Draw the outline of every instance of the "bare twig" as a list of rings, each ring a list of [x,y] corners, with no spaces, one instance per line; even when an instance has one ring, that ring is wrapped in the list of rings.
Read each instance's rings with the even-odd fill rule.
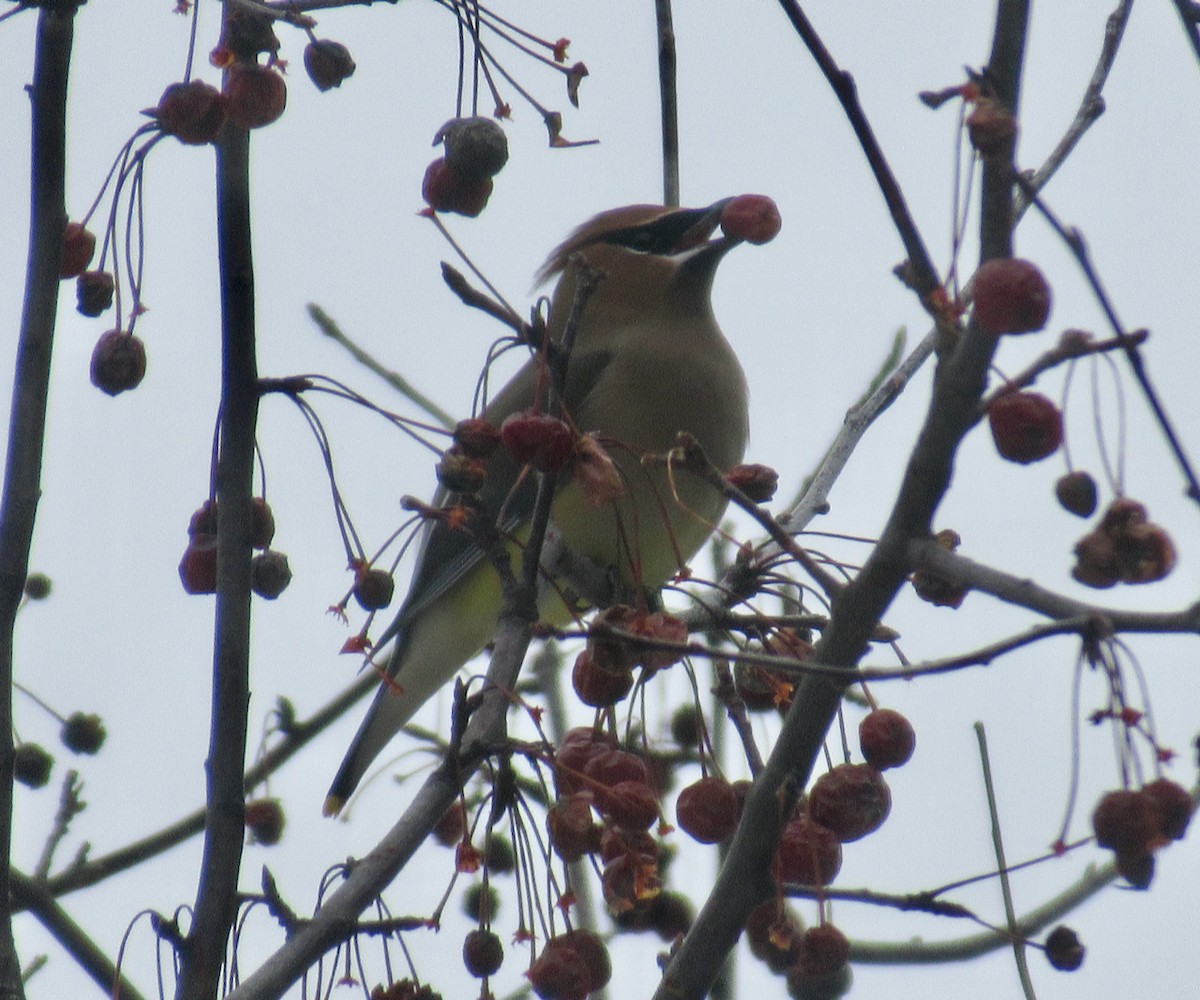
[[[673,22],[671,0],[655,0],[655,8],[657,32],[661,117],[663,178],[663,205],[677,207],[680,203],[680,174],[676,64],[676,43]]]
[[[14,629],[24,590],[40,492],[48,390],[65,222],[66,105],[76,6],[75,2],[44,5],[38,12],[33,83],[30,89],[32,113],[30,233],[24,300],[17,349],[2,497],[0,501],[0,866],[0,901],[9,899],[13,784],[12,685],[14,674]],[[13,940],[10,906],[0,906],[0,995],[22,997],[21,971]]]
[[[314,303],[309,303],[306,308],[310,316],[320,331],[342,347],[361,365],[387,382],[390,387],[430,415],[444,427],[452,428],[456,421],[450,414],[418,390],[399,373],[385,368],[376,359],[347,336],[333,319]]]

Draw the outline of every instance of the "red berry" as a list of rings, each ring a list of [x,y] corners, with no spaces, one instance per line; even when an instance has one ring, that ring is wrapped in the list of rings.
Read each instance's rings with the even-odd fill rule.
[[[584,1000],[591,989],[591,973],[585,960],[575,948],[558,938],[552,938],[547,943],[541,954],[526,973],[528,979],[536,995],[544,1000]]]
[[[201,145],[216,141],[226,120],[226,104],[224,95],[215,87],[202,81],[194,80],[186,83],[179,82],[169,85],[163,93],[156,108],[152,112],[163,132],[174,136],[184,144]]]
[[[780,881],[804,885],[828,885],[834,880],[842,865],[842,848],[837,836],[830,830],[803,814],[789,821],[781,835],[775,859],[774,874]]]
[[[798,956],[802,927],[798,919],[780,900],[770,899],[756,906],[748,916],[745,927],[747,942],[752,954],[767,965],[774,972],[781,973],[795,962]]]
[[[245,825],[253,843],[265,846],[274,846],[281,840],[285,822],[285,816],[280,800],[272,797],[247,801],[245,805]]]
[[[68,222],[64,228],[62,254],[60,266],[60,278],[66,279],[76,277],[84,271],[94,255],[96,240],[96,236],[78,222]]]
[[[880,772],[869,764],[840,764],[817,779],[808,795],[808,814],[817,823],[829,828],[842,843],[859,839],[879,828],[889,815],[891,803],[890,791]]]
[[[436,840],[444,846],[452,846],[461,840],[466,828],[466,813],[462,800],[458,800],[448,807],[432,831]]]
[[[444,158],[439,158],[428,165],[422,184],[422,196],[429,206],[436,211],[451,212],[472,218],[478,216],[486,205],[494,186],[491,177],[465,177],[448,164]]]
[[[118,330],[111,330],[101,335],[94,348],[90,365],[90,377],[93,385],[112,397],[137,387],[143,379],[146,368],[146,354],[143,342],[133,334]]]
[[[734,467],[727,472],[725,477],[729,483],[740,489],[753,503],[760,504],[768,502],[775,494],[778,484],[778,473],[771,467],[760,464],[743,464]]]
[[[385,570],[374,568],[366,568],[357,572],[353,593],[356,600],[365,611],[373,611],[385,608],[390,604],[394,593],[394,578]]]
[[[1166,839],[1182,840],[1195,810],[1195,805],[1188,791],[1179,784],[1164,778],[1160,778],[1144,786],[1141,791],[1143,795],[1148,797],[1157,807],[1159,833]]]
[[[731,784],[722,777],[709,775],[682,789],[676,803],[676,817],[679,826],[694,839],[705,844],[719,843],[729,838],[736,828],[739,814],[737,796]]]
[[[815,927],[808,928],[801,937],[799,944],[798,964],[809,975],[815,977],[823,977],[832,975],[844,967],[849,959],[849,943],[844,934],[832,924],[823,923]]]
[[[1062,476],[1055,484],[1055,492],[1057,500],[1064,509],[1080,517],[1086,518],[1091,516],[1097,508],[1098,493],[1095,481],[1086,471],[1073,471]]]
[[[578,697],[585,705],[598,708],[611,707],[624,699],[631,689],[634,681],[632,670],[612,671],[600,666],[594,659],[586,648],[578,654],[572,672],[572,685]]]
[[[104,271],[85,271],[76,278],[77,290],[77,309],[83,316],[96,317],[111,307],[114,298],[115,284],[113,275]]]
[[[325,38],[309,42],[304,51],[304,62],[307,73],[318,89],[323,92],[335,87],[340,87],[341,83],[355,73],[356,65],[348,49],[340,43]]]
[[[464,964],[468,972],[476,978],[485,978],[497,972],[502,965],[504,954],[503,946],[499,937],[489,930],[477,928],[469,931],[464,940],[462,952]]]
[[[561,743],[554,756],[555,771],[557,786],[560,794],[568,794],[590,788],[582,778],[589,760],[594,756],[613,748],[615,743],[607,734],[601,733],[597,734],[591,727],[579,727],[568,731],[564,736]]]
[[[106,730],[99,715],[75,712],[64,721],[60,734],[61,741],[73,752],[79,754],[96,754],[102,746],[106,737]]]
[[[263,496],[256,496],[251,499],[251,547],[257,549],[267,549],[275,535],[275,522],[271,508]]]
[[[881,770],[897,767],[907,762],[914,752],[916,739],[912,725],[903,714],[890,709],[877,709],[867,714],[859,725],[860,748],[867,763]]]
[[[591,793],[578,792],[560,796],[547,812],[547,823],[551,845],[556,853],[566,862],[578,861],[584,856],[595,852],[599,848],[600,830],[593,817]]]
[[[269,600],[274,600],[285,590],[290,583],[292,576],[287,557],[283,552],[267,549],[254,555],[251,565],[252,574],[251,585],[253,592]]]
[[[743,240],[755,244],[764,244],[774,239],[781,229],[781,218],[775,202],[765,195],[748,194],[733,198],[721,210],[720,225],[724,234],[733,239]]]
[[[1161,837],[1158,807],[1154,798],[1139,791],[1125,789],[1107,793],[1102,797],[1092,816],[1093,828],[1098,846],[1112,849],[1119,854],[1132,855],[1147,854],[1157,846]]]
[[[179,574],[185,591],[191,595],[216,593],[217,561],[217,539],[215,535],[197,534],[192,536],[179,565]]]
[[[1016,258],[997,258],[985,262],[977,271],[974,280],[974,314],[976,322],[983,331],[992,335],[1029,333],[1042,329],[1048,320],[1052,299],[1050,287],[1038,268],[1029,261]]]
[[[516,462],[521,465],[530,464],[542,472],[556,472],[564,466],[574,451],[574,437],[570,428],[564,421],[545,413],[531,410],[509,416],[501,426],[501,438],[505,447]]]
[[[223,89],[228,117],[235,123],[245,129],[254,129],[266,126],[278,120],[285,110],[287,97],[286,84],[281,73],[269,66],[253,63],[237,62],[227,70]]]
[[[557,939],[563,941],[564,945],[573,949],[580,956],[588,970],[590,982],[589,993],[601,989],[609,983],[612,973],[611,962],[606,945],[595,933],[587,929],[577,928],[562,935]]]
[[[1155,859],[1153,853],[1147,852],[1129,851],[1131,852],[1117,852],[1114,859],[1116,871],[1135,889],[1143,890],[1148,889],[1153,880],[1155,869]]]
[[[600,786],[611,787],[620,782],[627,781],[649,784],[649,773],[644,759],[632,753],[618,749],[605,749],[589,756],[584,766],[584,775]]]
[[[645,782],[631,780],[618,782],[606,788],[597,790],[596,797],[597,807],[619,827],[632,830],[646,830],[660,818],[660,806],[654,790]]]
[[[1063,425],[1061,413],[1053,402],[1039,393],[1024,391],[1004,393],[996,397],[988,407],[988,420],[995,445],[1000,455],[1007,460],[1026,465],[1041,460],[1054,453],[1062,443]]]
[[[1051,965],[1056,969],[1062,971],[1075,971],[1082,965],[1086,952],[1075,931],[1065,925],[1058,925],[1047,937],[1045,943],[1045,953]]]
[[[217,509],[217,502],[213,497],[203,503],[192,515],[189,522],[188,531],[189,537],[199,535],[216,535],[218,530]]]

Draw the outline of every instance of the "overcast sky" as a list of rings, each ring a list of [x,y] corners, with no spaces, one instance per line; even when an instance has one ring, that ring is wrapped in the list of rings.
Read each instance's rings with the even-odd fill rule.
[[[89,385],[88,356],[105,323],[76,315],[73,286],[64,284],[34,567],[54,577],[54,597],[21,613],[18,676],[61,710],[103,714],[110,738],[99,758],[56,765],[81,767],[89,804],[58,864],[85,838],[99,854],[160,827],[202,802],[213,600],[183,595],[176,574],[190,513],[206,497],[219,364],[211,151],[163,141],[146,169],[145,383],[114,401]],[[778,201],[784,230],[769,246],[740,248],[722,264],[713,302],[753,388],[750,459],[777,467],[786,498],[809,472],[901,326],[915,343],[928,327],[917,301],[891,275],[903,249],[838,105],[775,5],[696,2],[677,9],[684,204],[761,191]],[[253,138],[260,370],[265,376],[318,372],[341,378],[390,408],[410,410],[311,326],[304,305],[316,301],[359,342],[454,413],[467,415],[478,369],[499,329],[443,289],[437,265],[452,252],[417,210],[433,132],[454,113],[455,33],[446,10],[417,0],[324,14],[319,33],[349,46],[359,70],[340,90],[319,95],[301,71],[302,33],[279,29],[290,64],[288,113]],[[1124,323],[1152,330],[1146,356],[1164,402],[1195,458],[1200,451],[1194,380],[1200,68],[1168,3],[1137,8],[1105,94],[1108,110],[1046,193],[1061,218],[1082,230]],[[994,867],[972,724],[987,723],[1010,861],[1040,854],[1058,834],[1070,779],[1073,644],[1063,639],[977,670],[876,691],[917,725],[918,756],[893,778],[893,815],[881,833],[848,849],[839,885],[914,892]],[[571,37],[571,57],[588,63],[580,111],[569,109],[560,77],[502,49],[505,65],[547,105],[564,110],[564,135],[599,145],[550,151],[539,116],[511,91],[510,159],[481,218],[447,221],[477,263],[516,305],[532,303],[531,275],[568,229],[607,206],[661,199],[652,4],[504,5],[502,13],[548,38]],[[915,94],[956,83],[987,58],[994,4],[988,0],[920,3],[814,3],[807,9],[837,60],[855,75],[864,105],[939,267],[948,264],[957,108],[930,112]],[[351,679],[357,664],[336,654],[347,631],[324,612],[349,585],[318,452],[296,410],[278,398],[265,400],[259,429],[270,500],[296,579],[279,602],[255,604],[254,733],[280,693],[307,715]],[[79,12],[70,113],[68,201],[72,218],[85,213],[120,146],[185,66],[188,27],[166,0],[87,5]],[[1194,837],[1162,854],[1150,893],[1109,891],[1068,919],[1090,948],[1084,970],[1068,977],[1030,956],[1042,999],[1189,995],[1200,870]],[[960,531],[964,553],[1085,599],[1097,597],[1070,581],[1071,547],[1086,528],[1052,501],[1061,456],[1027,468],[1000,462],[982,427],[967,439],[937,525]],[[269,864],[291,904],[307,910],[326,866],[368,849],[401,811],[409,791],[377,780],[344,824],[319,819],[320,800],[356,724],[355,712],[271,782],[290,816],[283,845],[246,851],[244,888]],[[1022,100],[1021,164],[1039,165],[1069,124],[1099,51],[1108,6],[1089,0],[1036,5]],[[322,400],[342,489],[370,548],[399,524],[398,496],[432,488],[432,457],[377,420]],[[1173,609],[1196,599],[1197,517],[1128,373],[1117,364],[1129,414],[1125,489],[1174,535],[1181,559],[1172,579],[1154,587],[1103,593],[1102,603]],[[27,236],[27,96],[35,14],[0,23],[0,170],[9,207],[0,223],[0,314],[15,343]],[[928,397],[927,372],[864,441],[834,493],[821,529],[871,537],[882,525]],[[128,877],[63,900],[69,912],[113,954],[129,920],[144,906],[167,913],[194,898],[198,840]],[[1183,753],[1173,777],[1191,783],[1189,746],[1200,720],[1194,640],[1131,640],[1147,680],[1162,741]],[[910,660],[923,660],[1012,632],[1033,620],[975,594],[955,613],[902,598],[890,619]],[[1013,374],[1069,326],[1106,332],[1076,267],[1045,225],[1031,216],[1018,231],[1017,251],[1041,264],[1056,293],[1050,334],[1002,345],[997,364]],[[857,997],[982,996],[1019,996],[1009,953],[936,969],[857,968]],[[1075,463],[1098,472],[1094,409],[1110,443],[1118,437],[1113,376],[1100,365],[1096,408],[1086,366],[1076,379],[1066,420]],[[842,904],[835,918],[853,937],[947,939],[974,928]],[[97,995],[28,918],[17,926],[22,959],[50,950],[29,996]],[[471,995],[457,958],[463,926],[410,939],[424,970],[447,997]],[[1088,728],[1082,735],[1082,789],[1073,834],[1083,836],[1096,794],[1119,783],[1108,733]],[[432,908],[450,871],[450,854],[430,847],[390,894],[399,913]],[[15,863],[31,869],[57,803],[54,788],[17,794]],[[1016,879],[1017,907],[1029,910],[1104,855],[1090,848]],[[625,951],[612,996],[647,996],[657,943]],[[57,727],[18,694],[19,735],[52,745]],[[128,961],[132,979],[153,994],[150,933],[142,923]],[[203,5],[196,75],[219,82],[207,60],[220,10]],[[1000,923],[999,886],[991,881],[956,897]],[[265,916],[241,958],[249,970],[278,938]],[[782,985],[748,959],[741,964],[746,989],[782,996]],[[1084,715],[1104,701],[1099,678],[1083,682]],[[711,851],[687,853],[693,871],[712,865]],[[12,364],[0,365],[0,392],[8,398]],[[1059,399],[1061,371],[1038,388]],[[862,559],[866,547],[839,544],[844,559]]]

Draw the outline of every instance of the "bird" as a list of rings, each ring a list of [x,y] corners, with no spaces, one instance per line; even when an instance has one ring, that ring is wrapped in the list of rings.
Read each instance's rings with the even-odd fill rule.
[[[567,465],[560,474],[551,510],[551,530],[571,553],[601,568],[632,591],[653,595],[700,549],[727,504],[720,491],[687,472],[669,476],[661,463],[642,464],[641,456],[671,450],[680,432],[692,434],[719,470],[741,463],[749,435],[748,384],[737,356],[714,318],[710,295],[718,263],[744,239],[722,221],[738,198],[725,198],[701,209],[640,204],[607,210],[577,228],[552,252],[537,274],[538,285],[558,277],[546,319],[550,338],[560,340],[576,298],[576,253],[602,278],[583,304],[567,360],[561,406],[571,427],[602,442],[620,474],[621,495],[599,509]],[[477,540],[437,518],[427,520],[410,588],[386,637],[395,637],[379,668],[386,674],[334,778],[322,809],[326,816],[337,816],[375,758],[416,711],[490,641],[502,600],[500,579]],[[537,485],[501,447],[488,459],[481,501],[489,519],[503,514],[501,529],[515,531],[530,518]],[[484,409],[482,417],[498,428],[508,416],[532,409],[543,364],[536,353]],[[569,621],[562,599],[552,586],[539,601],[539,613],[548,620]],[[434,507],[448,500],[444,487],[434,498]]]

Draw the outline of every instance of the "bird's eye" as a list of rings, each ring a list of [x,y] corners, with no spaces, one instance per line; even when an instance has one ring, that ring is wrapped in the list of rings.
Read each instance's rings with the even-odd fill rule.
[[[632,250],[643,253],[651,253],[656,251],[656,240],[653,232],[646,229],[641,229],[631,234],[629,238],[625,241],[625,246]]]

